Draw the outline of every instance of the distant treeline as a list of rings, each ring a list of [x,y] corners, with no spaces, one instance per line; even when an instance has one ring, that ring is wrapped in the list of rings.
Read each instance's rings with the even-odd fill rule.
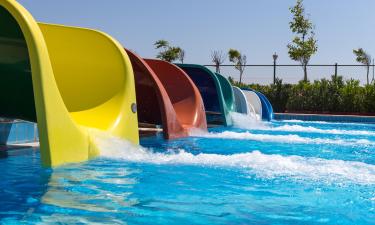
[[[232,84],[243,88],[250,88],[261,92],[265,94],[271,102],[275,112],[290,112],[313,113],[354,114],[375,114],[375,84],[373,83],[364,86],[360,86],[360,82],[354,79],[344,80],[342,76],[332,76],[330,80],[328,79],[315,80],[314,82],[306,81],[301,81],[297,84],[283,84],[282,79],[277,79],[275,83],[270,85],[248,84],[240,84],[231,78],[228,78]]]

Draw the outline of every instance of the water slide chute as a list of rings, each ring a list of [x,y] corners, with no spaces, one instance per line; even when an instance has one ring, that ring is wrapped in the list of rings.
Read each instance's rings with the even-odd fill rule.
[[[187,130],[194,128],[199,128],[197,129],[207,130],[207,124],[204,105],[202,98],[198,89],[194,83],[186,73],[180,68],[175,65],[165,61],[153,59],[146,59],[147,64],[150,66],[157,75],[159,79],[163,84],[166,90],[171,101],[177,116],[178,120],[186,132]]]
[[[262,117],[262,120],[266,120],[269,121],[273,119],[273,109],[271,104],[265,95],[257,91],[250,89],[242,89],[248,103],[248,107],[249,107],[253,106],[255,111],[258,116],[259,114],[261,119]]]
[[[255,91],[255,92],[258,96],[260,99],[262,103],[262,119],[264,120],[271,121],[273,118],[274,117],[273,110],[272,106],[267,97],[262,93]]]
[[[247,100],[245,95],[243,91],[239,88],[235,86],[232,86],[234,95],[235,103],[235,110],[237,113],[246,114],[246,115],[251,113],[251,108],[249,108]]]
[[[223,125],[227,126],[232,125],[232,121],[229,114],[231,109],[226,106],[225,99],[220,83],[219,78],[212,71],[205,67],[201,65],[193,64],[176,64],[188,74],[198,88],[201,95],[203,99],[204,105],[206,111],[207,123],[210,125]]]
[[[235,98],[235,104],[236,112],[252,116],[259,120],[262,118],[262,104],[260,99],[256,93],[252,91],[242,90],[236,86],[232,86]]]
[[[224,104],[226,111],[231,112],[235,111],[235,107],[234,102],[235,101],[232,86],[228,79],[226,78],[222,75],[218,73],[215,73],[215,74],[219,81],[223,95],[224,99]]]
[[[207,129],[204,107],[199,91],[185,72],[173,64],[161,60],[143,59],[131,51],[127,50],[129,56],[133,66],[135,79],[138,111],[138,120],[140,125],[145,124],[162,125],[164,137],[168,139],[183,137],[188,135],[189,128]]]
[[[255,115],[257,119],[261,120],[263,115],[262,104],[262,102],[260,98],[255,92],[251,91],[249,91],[243,90],[244,94],[246,97],[248,104],[248,106],[252,111]]]
[[[98,150],[93,139],[93,130],[99,130],[121,138],[127,139],[134,143],[139,143],[135,98],[134,78],[131,64],[126,53],[119,43],[104,33],[92,30],[65,26],[37,23],[29,12],[14,0],[0,0],[0,116],[4,117],[24,119],[38,123],[41,157],[43,166],[55,166],[67,163],[83,161],[98,155]]]

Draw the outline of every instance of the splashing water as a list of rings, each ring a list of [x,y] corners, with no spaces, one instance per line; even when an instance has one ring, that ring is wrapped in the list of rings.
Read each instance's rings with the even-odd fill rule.
[[[335,134],[352,135],[373,136],[375,136],[375,132],[371,131],[361,130],[350,130],[330,129],[322,129],[316,128],[312,126],[289,125],[281,125],[283,126],[278,126],[274,127],[266,126],[260,127],[262,126],[247,127],[253,130],[260,130],[273,131],[294,132],[318,133],[327,134]],[[242,127],[236,126],[240,128]]]
[[[231,112],[230,115],[231,118],[233,123],[233,126],[236,127],[244,129],[254,129],[252,128],[266,129],[267,127],[267,123],[263,122],[257,115],[252,114],[248,115],[234,112]]]
[[[336,139],[316,138],[302,137],[298,135],[289,134],[287,135],[260,134],[256,134],[249,132],[251,131],[240,132],[226,131],[217,133],[215,132],[211,132],[193,131],[195,132],[190,132],[190,136],[197,137],[212,138],[223,139],[246,140],[269,142],[289,143],[291,144],[295,143],[304,144],[322,144],[341,145],[346,146],[367,145],[365,146],[371,145],[371,146],[375,145],[375,142],[370,141],[367,139]]]
[[[351,162],[339,160],[329,160],[311,157],[291,156],[272,155],[264,154],[259,151],[229,155],[198,153],[200,154],[193,154],[182,149],[176,150],[168,150],[163,153],[155,152],[151,149],[146,148],[134,145],[127,141],[105,135],[97,135],[95,139],[101,151],[101,156],[107,158],[139,163],[164,164],[162,165],[177,164],[203,166],[216,166],[250,170],[258,176],[265,178],[286,177],[297,179],[324,180],[327,182],[353,182],[361,184],[375,184],[375,166],[359,162]]]
[[[38,151],[31,151],[26,155],[11,156],[1,159],[0,165],[2,173],[0,199],[0,224],[70,223],[107,224],[252,224],[354,224],[373,225],[375,220],[375,166],[374,149],[375,137],[369,132],[375,132],[375,125],[351,124],[339,124],[271,121],[266,123],[261,122],[245,129],[228,127],[211,129],[210,132],[192,131],[197,136],[165,141],[160,137],[145,137],[141,139],[142,147],[96,131],[90,133],[101,152],[101,157],[84,163],[68,165],[50,170],[41,169]],[[325,131],[335,129],[337,134],[329,135]]]
[[[360,135],[365,136],[375,136],[375,132],[366,130],[351,130],[329,129],[320,129],[312,126],[290,125],[288,124],[280,126],[270,126],[271,123],[262,121],[255,117],[239,113],[232,112],[230,115],[233,123],[234,127],[242,129],[261,130],[268,131],[295,132],[317,133],[328,134]],[[308,123],[317,124],[330,124],[328,122],[320,121],[311,121]],[[295,120],[283,121],[289,123],[306,123],[305,121]],[[335,123],[330,123],[331,125]]]

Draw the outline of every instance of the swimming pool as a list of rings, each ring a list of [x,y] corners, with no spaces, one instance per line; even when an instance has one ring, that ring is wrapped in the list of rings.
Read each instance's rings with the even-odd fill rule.
[[[159,137],[146,137],[141,140],[143,149],[113,138],[98,137],[98,142],[102,147],[102,157],[85,163],[70,165],[51,170],[41,169],[39,152],[31,149],[11,151],[0,159],[0,221],[4,224],[62,222],[60,223],[135,224],[375,224],[375,125],[371,124],[338,123],[295,121],[274,121],[267,123],[256,123],[238,115],[234,115],[235,126],[229,129],[213,128],[207,133],[193,130],[192,137],[170,141],[166,141]]]

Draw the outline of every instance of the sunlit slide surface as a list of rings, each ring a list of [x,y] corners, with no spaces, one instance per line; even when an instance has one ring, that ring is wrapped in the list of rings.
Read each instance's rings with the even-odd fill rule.
[[[73,162],[81,162],[99,155],[97,147],[93,141],[92,131],[97,130],[138,143],[138,132],[134,83],[134,78],[130,62],[123,48],[113,39],[107,35],[98,31],[80,28],[38,23],[33,18],[20,4],[12,0],[0,0],[0,117],[29,120],[38,123],[41,157],[44,166],[55,166]]]
[[[206,116],[202,99],[198,89],[193,82],[184,71],[175,65],[165,61],[152,59],[143,59],[139,56],[131,51],[127,50],[134,71],[136,92],[138,115],[138,119],[140,130],[144,132],[153,128],[161,128],[165,138],[170,139],[188,136],[189,130],[196,129],[207,130]]]
[[[241,89],[235,86],[232,86],[233,90],[235,102],[235,112],[243,114],[252,117],[256,120],[261,120],[262,118],[262,103],[260,99],[256,93],[252,91],[241,90]]]

